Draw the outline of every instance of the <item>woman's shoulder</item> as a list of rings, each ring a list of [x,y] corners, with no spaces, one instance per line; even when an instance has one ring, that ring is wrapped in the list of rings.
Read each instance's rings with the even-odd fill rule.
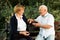
[[[14,15],[10,17],[12,18],[10,19],[16,19],[15,15]]]

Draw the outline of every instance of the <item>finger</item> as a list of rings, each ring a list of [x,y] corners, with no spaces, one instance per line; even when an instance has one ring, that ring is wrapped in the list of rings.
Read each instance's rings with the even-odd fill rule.
[[[32,21],[28,22],[31,23],[31,22]]]
[[[30,20],[31,19],[28,19],[28,23]]]
[[[25,32],[28,34],[30,32]]]
[[[34,25],[36,25],[36,23],[31,23]]]
[[[26,34],[26,36],[29,36],[31,34]]]

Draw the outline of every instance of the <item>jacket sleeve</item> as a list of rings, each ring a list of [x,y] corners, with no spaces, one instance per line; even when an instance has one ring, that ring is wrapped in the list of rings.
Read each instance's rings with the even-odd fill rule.
[[[11,33],[18,34],[20,33],[17,31],[16,23],[16,20],[12,17],[10,20],[10,29]]]

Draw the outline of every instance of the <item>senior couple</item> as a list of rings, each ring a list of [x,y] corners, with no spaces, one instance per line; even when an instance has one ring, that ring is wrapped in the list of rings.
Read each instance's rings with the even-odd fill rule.
[[[26,19],[25,15],[23,14],[24,12],[25,7],[21,5],[16,5],[14,8],[14,12],[15,14],[11,17],[10,24],[10,40],[33,40],[29,35],[31,34],[28,32],[28,28],[30,27],[27,27],[28,23],[31,24],[32,22],[32,25],[36,26],[34,27],[39,27],[40,29],[39,33],[35,39],[36,40],[55,40],[55,36],[54,23],[54,18],[52,14],[48,13],[48,9],[47,6],[43,5],[39,6],[39,13],[40,15],[35,19]],[[35,21],[38,23],[33,23]]]

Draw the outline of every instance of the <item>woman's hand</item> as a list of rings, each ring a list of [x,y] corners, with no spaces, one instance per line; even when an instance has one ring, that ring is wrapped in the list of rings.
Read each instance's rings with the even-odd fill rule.
[[[35,20],[32,19],[28,19],[28,21],[30,24]]]
[[[19,33],[25,36],[29,36],[31,34],[27,31],[22,31]]]

